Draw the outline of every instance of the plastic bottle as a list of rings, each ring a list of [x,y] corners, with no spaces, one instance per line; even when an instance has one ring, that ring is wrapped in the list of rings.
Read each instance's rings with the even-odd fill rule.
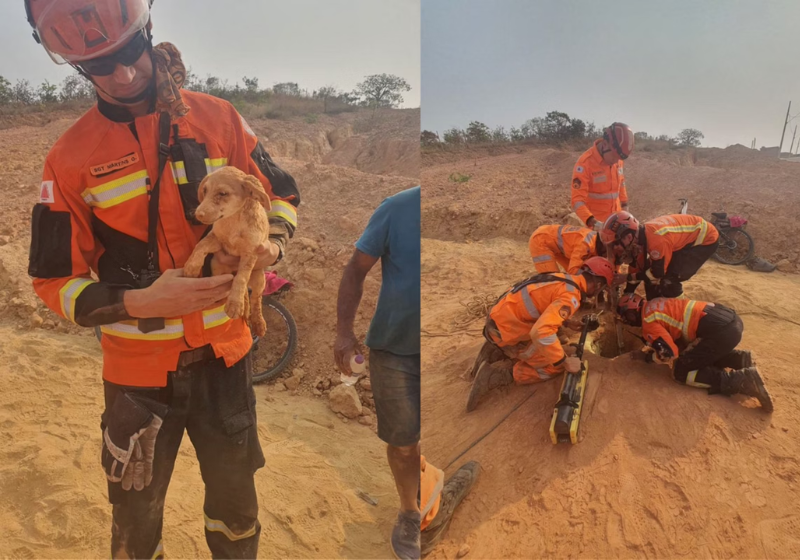
[[[365,370],[365,363],[364,356],[360,354],[356,354],[352,356],[351,355],[350,364],[352,375],[348,375],[344,373],[341,374],[340,378],[343,384],[347,386],[352,386],[357,382]]]

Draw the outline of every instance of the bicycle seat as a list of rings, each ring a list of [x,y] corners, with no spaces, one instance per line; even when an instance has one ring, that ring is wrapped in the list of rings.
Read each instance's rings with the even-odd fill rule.
[[[727,217],[727,213],[725,212],[712,212],[712,216],[713,216],[718,219],[726,219]]]

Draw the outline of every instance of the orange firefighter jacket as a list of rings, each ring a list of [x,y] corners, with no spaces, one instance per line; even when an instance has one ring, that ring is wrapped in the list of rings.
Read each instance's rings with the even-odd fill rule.
[[[597,147],[601,140],[597,140],[592,147],[580,156],[573,171],[571,194],[571,208],[585,224],[593,217],[602,223],[613,213],[621,210],[623,205],[627,205],[628,199],[625,182],[623,160],[610,166],[605,163]]]
[[[533,342],[531,355],[535,354],[555,364],[564,360],[565,354],[556,334],[559,327],[578,310],[583,294],[587,290],[586,279],[581,275],[574,275],[552,272],[551,276],[572,280],[579,286],[579,290],[572,285],[561,281],[548,281],[527,284],[519,289],[514,288],[501,297],[492,309],[490,315],[502,337],[502,346],[511,346],[521,343]],[[519,356],[524,360],[531,356]]]
[[[147,268],[148,209],[149,191],[159,173],[159,114],[153,113],[134,119],[126,109],[100,101],[59,138],[46,158],[39,200],[33,211],[29,273],[38,296],[57,314],[83,326],[102,325],[104,359],[103,378],[113,383],[137,386],[166,386],[167,372],[176,370],[180,352],[210,344],[218,358],[222,357],[229,366],[245,356],[252,344],[251,335],[243,319],[231,320],[220,307],[166,319],[164,328],[144,334],[123,308],[123,292],[139,286],[140,272]],[[160,271],[182,267],[208,227],[193,220],[199,182],[206,174],[229,164],[259,178],[272,201],[270,223],[291,236],[296,225],[296,207],[300,201],[295,181],[273,162],[245,121],[228,101],[185,90],[181,93],[190,110],[185,116],[172,119],[168,160],[160,180],[158,243]]]
[[[575,226],[559,225],[545,225],[536,229],[532,235],[529,244],[534,264],[544,256],[545,260],[551,254],[564,256],[569,261],[566,269],[569,274],[577,274],[586,259],[597,255],[598,233],[590,229]]]
[[[679,357],[679,352],[675,342],[682,339],[686,342],[691,342],[695,340],[699,321],[705,314],[705,309],[710,303],[684,299],[668,298],[656,298],[647,302],[642,311],[642,327],[643,337],[650,346],[660,338],[670,347],[675,358]]]
[[[645,252],[640,254],[635,265],[631,267],[630,273],[650,271],[653,277],[658,278],[664,277],[671,261],[673,253],[686,247],[711,245],[717,241],[719,237],[718,231],[714,226],[698,216],[679,214],[662,216],[643,224],[645,236]]]

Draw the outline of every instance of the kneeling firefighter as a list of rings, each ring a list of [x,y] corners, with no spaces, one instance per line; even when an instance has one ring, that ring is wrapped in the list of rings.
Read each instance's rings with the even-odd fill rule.
[[[684,299],[658,298],[648,301],[635,294],[624,294],[619,302],[617,312],[624,323],[642,328],[642,337],[647,347],[646,360],[671,364],[674,379],[680,383],[694,387],[707,389],[709,394],[719,394],[728,395],[741,394],[757,398],[763,410],[770,413],[773,409],[772,400],[756,367],[750,351],[735,349],[741,340],[743,329],[742,319],[731,309],[720,304]],[[688,348],[681,354],[676,342],[688,344]]]
[[[484,330],[485,338],[500,349],[514,366],[510,368],[507,361],[501,362],[500,367],[485,362],[477,371],[467,405],[468,412],[474,409],[481,397],[493,388],[513,383],[528,384],[547,380],[566,371],[576,373],[580,371],[581,361],[573,356],[567,356],[557,336],[557,331],[562,324],[577,330],[581,328],[580,322],[569,320],[579,308],[583,297],[592,297],[613,283],[614,271],[610,261],[601,257],[592,257],[585,261],[578,275],[559,273],[537,275],[518,283],[499,298],[489,313]]]

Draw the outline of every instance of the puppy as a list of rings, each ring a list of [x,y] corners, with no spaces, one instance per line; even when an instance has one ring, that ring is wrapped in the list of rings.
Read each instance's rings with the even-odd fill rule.
[[[211,232],[198,243],[184,266],[184,276],[200,278],[206,255],[224,249],[228,254],[241,257],[225,307],[226,314],[233,319],[244,316],[249,321],[252,332],[259,337],[266,333],[266,324],[263,317],[261,300],[265,285],[264,269],[254,269],[257,259],[257,248],[268,239],[269,227],[267,212],[271,207],[270,200],[259,180],[233,167],[224,167],[204,177],[198,188],[198,198],[200,203],[195,212],[196,219],[204,224],[213,224]],[[213,275],[235,272],[231,268],[214,263],[211,270]],[[252,290],[248,308],[248,287]]]

